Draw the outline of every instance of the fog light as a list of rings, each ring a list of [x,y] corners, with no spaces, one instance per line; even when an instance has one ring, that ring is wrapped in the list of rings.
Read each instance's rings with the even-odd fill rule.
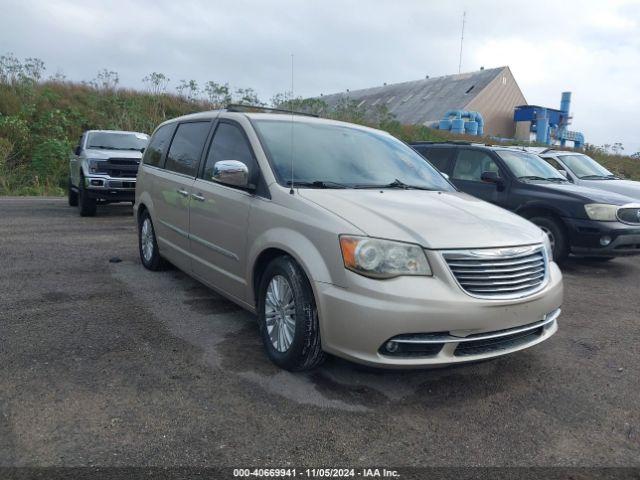
[[[606,246],[610,244],[612,240],[610,236],[602,236],[600,239],[600,243],[602,246]]]
[[[390,341],[386,343],[385,347],[387,351],[387,352],[392,353],[397,352],[397,351],[399,347],[398,343],[397,343],[393,341]]]

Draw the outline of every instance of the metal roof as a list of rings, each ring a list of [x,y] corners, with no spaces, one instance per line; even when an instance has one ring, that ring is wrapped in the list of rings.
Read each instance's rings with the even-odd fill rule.
[[[319,97],[331,107],[346,99],[357,102],[358,106],[369,112],[373,111],[379,106],[386,106],[387,110],[394,115],[397,120],[405,124],[418,124],[440,120],[447,110],[464,108],[472,100],[494,79],[501,74],[507,66],[466,73],[437,77],[333,94]]]

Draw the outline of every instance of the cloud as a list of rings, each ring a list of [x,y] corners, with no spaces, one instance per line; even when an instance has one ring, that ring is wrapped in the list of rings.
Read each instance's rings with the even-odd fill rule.
[[[490,0],[482,2],[405,0],[397,2],[378,0],[269,1],[227,0],[146,1],[4,0],[0,20],[0,44],[3,50],[22,57],[35,56],[44,59],[51,74],[60,70],[73,80],[90,80],[102,67],[119,72],[122,86],[142,87],[142,78],[154,70],[168,75],[174,88],[181,79],[226,82],[238,87],[254,87],[264,100],[290,88],[290,54],[294,54],[296,94],[309,96],[457,72],[462,11],[467,10],[463,56],[463,71],[510,65],[528,101],[553,107],[558,105],[561,90],[574,91],[574,129],[583,131],[590,143],[624,142],[628,150],[640,150],[640,140],[632,121],[640,107],[636,90],[640,73],[640,4],[636,1],[553,1],[521,2]]]

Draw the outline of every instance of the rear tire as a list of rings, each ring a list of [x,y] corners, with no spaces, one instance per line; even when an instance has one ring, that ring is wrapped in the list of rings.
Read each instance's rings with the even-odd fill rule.
[[[80,177],[80,182],[78,198],[78,204],[79,208],[80,216],[85,217],[90,217],[95,216],[97,208],[97,203],[95,198],[90,198],[87,194],[86,190],[84,187],[84,178]]]
[[[78,206],[78,193],[75,189],[74,191],[72,184],[71,179],[69,179],[68,184],[68,202],[69,206],[75,207]]]
[[[160,256],[155,232],[151,218],[147,210],[145,210],[140,216],[138,227],[139,252],[141,261],[144,267],[153,271],[158,271],[163,269],[165,265],[164,259]]]
[[[271,261],[261,277],[258,290],[258,315],[261,336],[268,356],[277,366],[290,371],[299,371],[310,370],[320,365],[327,357],[321,346],[318,315],[312,288],[303,270],[291,257],[283,255]]]
[[[543,217],[535,217],[529,218],[530,221],[540,227],[548,236],[552,247],[553,255],[553,260],[558,263],[563,262],[568,257],[569,251],[566,233],[563,226],[559,221],[552,217],[545,216]]]

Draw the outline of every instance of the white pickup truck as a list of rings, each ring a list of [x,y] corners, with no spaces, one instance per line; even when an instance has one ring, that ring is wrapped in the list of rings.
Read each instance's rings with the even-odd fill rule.
[[[94,216],[98,204],[121,202],[134,202],[137,170],[149,138],[148,134],[136,132],[105,130],[89,130],[84,132],[70,159],[70,164],[68,196],[70,206],[78,206],[81,216]]]

